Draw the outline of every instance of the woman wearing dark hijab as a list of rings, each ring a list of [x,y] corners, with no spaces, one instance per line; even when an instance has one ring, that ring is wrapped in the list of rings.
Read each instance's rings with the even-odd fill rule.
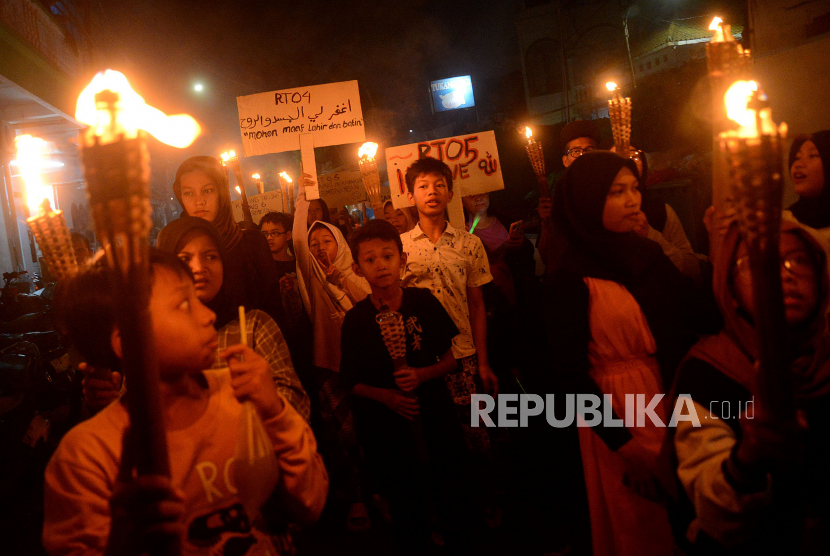
[[[663,200],[658,193],[648,187],[648,162],[646,153],[631,145],[630,158],[636,163],[639,174],[640,189],[642,197],[640,226],[635,231],[642,236],[657,242],[661,247],[664,253],[678,268],[685,275],[697,281],[710,274],[701,272],[706,264],[707,257],[696,255],[686,235],[681,222],[674,209]]]
[[[267,241],[257,229],[243,229],[234,221],[226,172],[218,160],[208,156],[196,156],[186,160],[178,168],[173,186],[174,193],[183,210],[182,216],[192,216],[204,219],[213,224],[221,237],[225,254],[224,263],[229,278],[225,284],[229,296],[249,309],[260,309],[269,314],[282,328],[285,324],[279,294],[279,282]]]
[[[611,397],[613,412],[617,418],[626,415],[625,405],[634,394],[643,395],[648,405],[672,383],[676,366],[697,337],[686,324],[697,324],[696,304],[692,284],[663,253],[658,244],[634,233],[642,214],[636,162],[609,152],[589,152],[578,158],[566,172],[554,196],[552,218],[561,235],[563,254],[550,278],[546,312],[553,370],[548,375],[562,378],[566,393]],[[671,464],[667,457],[666,431],[645,418],[643,426],[629,427],[610,424],[606,421],[596,426],[578,428],[590,512],[594,555],[673,554],[674,545],[664,497],[676,491]],[[668,410],[659,400],[650,406],[665,424]]]
[[[161,230],[157,242],[158,249],[176,255],[192,270],[197,298],[216,314],[215,326],[219,333],[219,351],[240,337],[240,328],[238,308],[243,303],[224,287],[234,273],[234,269],[225,267],[221,238],[213,225],[201,218],[186,216],[173,221]],[[310,401],[295,371],[287,344],[279,327],[273,319],[262,311],[246,308],[246,321],[250,347],[266,360],[271,368],[271,373],[278,390],[307,421],[310,416]],[[226,365],[224,361],[217,361],[214,368]]]
[[[811,134],[799,136],[794,140],[790,150],[789,161],[790,172],[794,185],[795,192],[799,195],[799,200],[789,208],[795,218],[802,224],[818,229],[830,227],[830,188],[826,187],[826,173],[830,165],[830,130],[823,130]]]

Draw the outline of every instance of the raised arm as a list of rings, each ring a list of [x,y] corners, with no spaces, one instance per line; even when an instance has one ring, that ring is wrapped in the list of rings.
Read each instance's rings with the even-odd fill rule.
[[[305,178],[299,182],[300,191],[296,201],[293,227],[292,232],[292,238],[297,268],[301,278],[306,287],[300,287],[300,291],[307,314],[313,319],[313,311],[308,293],[307,286],[313,278],[311,255],[308,246],[308,234],[307,219],[309,207],[309,203],[305,195]]]

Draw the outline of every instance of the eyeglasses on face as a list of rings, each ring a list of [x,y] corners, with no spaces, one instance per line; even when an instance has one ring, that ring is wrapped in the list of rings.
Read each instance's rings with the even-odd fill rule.
[[[787,255],[781,259],[781,268],[798,277],[813,277],[816,273],[816,269],[814,264],[810,257],[806,252],[800,251],[796,251]],[[735,263],[735,270],[738,272],[746,272],[750,271],[749,256],[744,256],[737,259]]]
[[[594,147],[587,146],[589,147],[574,147],[567,150],[567,154],[573,158],[577,158],[588,152],[594,151]]]
[[[272,237],[278,237],[284,234],[288,233],[288,231],[278,232],[277,231],[267,232],[264,231],[262,232],[266,239],[268,239]]]

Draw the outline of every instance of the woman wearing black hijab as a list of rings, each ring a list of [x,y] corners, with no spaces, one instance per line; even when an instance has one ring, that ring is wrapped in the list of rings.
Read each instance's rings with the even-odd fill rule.
[[[830,187],[826,187],[827,182],[826,174],[830,166],[830,130],[823,130],[811,134],[799,136],[794,140],[790,150],[789,159],[790,174],[794,184],[795,191],[799,196],[799,200],[789,208],[795,218],[802,224],[818,229],[830,227]]]
[[[267,241],[258,230],[243,229],[234,221],[226,172],[218,160],[208,156],[196,156],[186,160],[178,168],[173,186],[174,193],[183,210],[182,216],[192,216],[201,218],[213,224],[221,237],[224,253],[224,263],[229,275],[225,283],[228,294],[236,300],[241,300],[247,309],[259,309],[265,311],[283,328],[285,324],[279,294],[279,282]]]
[[[634,162],[607,151],[585,153],[568,168],[554,196],[552,220],[561,234],[561,256],[548,283],[547,308],[549,343],[553,368],[548,375],[562,379],[565,393],[595,395],[599,401],[610,394],[615,418],[626,415],[625,406],[634,395],[643,395],[647,405],[672,384],[675,368],[696,338],[689,325],[703,323],[691,280],[682,275],[656,243],[635,233],[641,214],[641,195],[638,188],[638,171]],[[671,463],[665,456],[666,432],[646,418],[643,426],[610,426],[605,415],[604,422],[592,428],[578,427],[591,518],[594,555],[672,554],[674,546],[665,503],[659,501],[676,489]],[[671,410],[658,401],[652,406],[656,415],[666,423]]]
[[[697,257],[687,237],[680,220],[673,208],[664,201],[658,193],[648,188],[648,161],[645,153],[631,145],[631,158],[635,163],[639,172],[639,181],[642,198],[641,211],[645,217],[641,219],[641,225],[637,231],[642,236],[657,242],[661,247],[664,253],[682,273],[699,283],[710,275],[702,271],[707,264],[705,256]]]

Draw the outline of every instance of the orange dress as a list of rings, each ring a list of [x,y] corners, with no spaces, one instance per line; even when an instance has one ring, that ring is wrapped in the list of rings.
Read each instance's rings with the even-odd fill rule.
[[[674,553],[674,543],[665,505],[650,501],[640,496],[622,482],[625,468],[621,457],[610,450],[591,427],[579,427],[579,438],[591,519],[593,551],[594,556],[651,556],[670,555]],[[646,405],[654,394],[665,393],[655,357],[656,345],[645,317],[637,302],[624,286],[616,282],[586,277],[585,282],[589,291],[589,319],[592,339],[589,344],[590,375],[604,393],[612,395],[614,410],[621,419],[625,414],[625,394],[645,394]],[[646,427],[629,427],[629,432],[643,444],[656,460],[665,461],[660,470],[667,478],[671,476],[670,462],[660,457],[667,429],[654,427],[646,417]],[[665,407],[660,403],[654,411],[666,423]]]

